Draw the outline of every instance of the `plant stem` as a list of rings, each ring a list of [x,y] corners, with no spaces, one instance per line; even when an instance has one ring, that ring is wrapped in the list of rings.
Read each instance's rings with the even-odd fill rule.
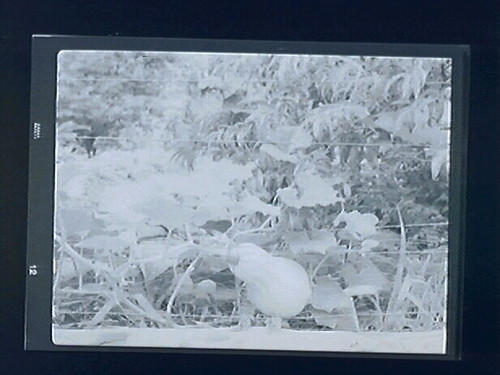
[[[241,231],[237,233],[233,236],[233,240],[238,236],[245,234],[249,234],[262,231],[266,231],[267,230],[266,227],[271,221],[272,220],[272,216],[270,216],[257,228],[244,231]]]
[[[188,267],[184,273],[180,278],[171,296],[170,296],[166,311],[169,315],[171,313],[172,307],[175,300],[184,282],[187,278],[194,270],[197,262],[200,260],[201,256],[201,252],[200,252],[193,261]]]
[[[400,247],[399,256],[396,273],[394,278],[394,282],[386,313],[384,320],[384,324],[385,328],[388,328],[388,323],[389,317],[393,318],[396,306],[398,301],[399,295],[400,290],[402,286],[405,267],[406,261],[406,252],[407,248],[406,239],[405,227],[400,207],[397,205],[396,207],[400,224]]]

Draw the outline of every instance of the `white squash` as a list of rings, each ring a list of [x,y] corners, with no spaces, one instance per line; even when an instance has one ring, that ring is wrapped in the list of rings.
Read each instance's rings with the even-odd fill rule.
[[[288,258],[273,256],[255,244],[248,243],[239,245],[230,252],[237,262],[232,268],[235,275],[245,283],[249,300],[261,312],[271,317],[289,318],[299,314],[311,298],[312,290],[308,275],[303,267],[298,263]]]

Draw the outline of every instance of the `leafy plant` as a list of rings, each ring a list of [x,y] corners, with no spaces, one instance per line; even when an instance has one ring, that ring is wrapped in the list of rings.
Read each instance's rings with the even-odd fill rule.
[[[250,242],[277,256],[292,259],[307,270],[314,294],[302,312],[289,320],[290,328],[312,329],[425,330],[442,327],[445,307],[448,195],[448,150],[450,119],[450,60],[336,56],[306,56],[104,52],[95,53],[63,52],[59,58],[57,150],[57,175],[54,307],[54,322],[60,326],[80,328],[115,325],[146,327],[189,325],[232,326],[249,314],[254,325],[262,324],[261,313],[249,310],[245,286],[231,271],[230,247]],[[89,160],[75,141],[82,131],[92,132],[98,152]]]

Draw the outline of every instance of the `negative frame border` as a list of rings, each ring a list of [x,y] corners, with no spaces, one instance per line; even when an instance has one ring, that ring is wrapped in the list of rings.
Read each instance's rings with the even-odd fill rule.
[[[240,354],[286,356],[364,358],[456,360],[461,358],[463,279],[466,228],[467,138],[469,103],[470,47],[465,45],[384,44],[226,40],[178,39],[115,37],[68,36],[34,35],[32,39],[31,112],[29,152],[28,223],[26,270],[25,329],[25,350],[63,351],[142,352],[165,353]],[[446,354],[379,353],[369,352],[316,352],[273,350],[219,349],[76,346],[59,346],[52,343],[52,290],[53,286],[52,265],[54,210],[56,102],[57,79],[57,54],[63,50],[186,52],[294,54],[336,55],[363,55],[393,57],[452,58],[452,121],[450,154],[451,160],[449,191],[449,229]]]

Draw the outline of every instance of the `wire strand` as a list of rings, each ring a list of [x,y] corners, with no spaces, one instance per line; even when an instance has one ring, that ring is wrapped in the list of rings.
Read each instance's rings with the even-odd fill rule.
[[[284,142],[268,140],[254,140],[256,141],[248,140],[217,140],[187,139],[166,140],[151,138],[150,141],[168,143],[191,143],[214,144],[229,144],[233,143],[262,144],[271,144],[288,145],[293,143],[291,142]],[[362,143],[340,142],[309,142],[309,144],[314,145],[350,146],[353,147],[388,147],[386,146],[401,147],[428,148],[435,147],[435,145],[425,144],[412,144],[394,143],[390,142],[386,143]],[[72,139],[76,138],[81,139],[91,139],[96,140],[100,139],[123,140],[135,140],[138,138],[124,137],[94,136],[61,135],[58,135],[57,138],[61,138]],[[451,144],[446,144],[448,147]]]

